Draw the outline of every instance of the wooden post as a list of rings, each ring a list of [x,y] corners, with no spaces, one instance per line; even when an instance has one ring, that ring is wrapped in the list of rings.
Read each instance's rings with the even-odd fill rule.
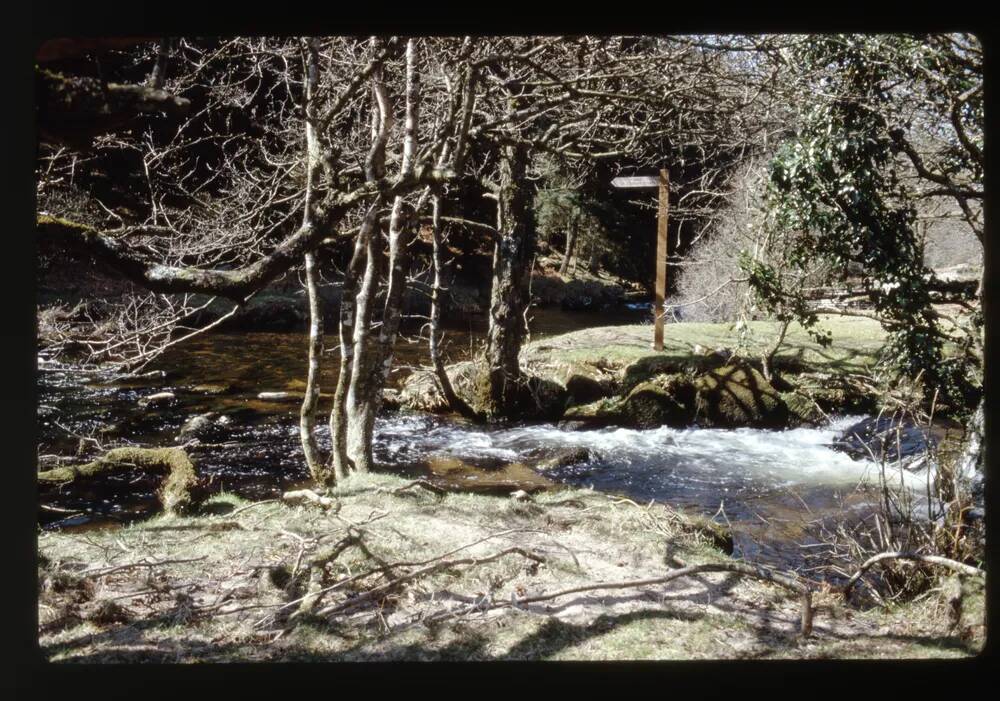
[[[669,175],[667,169],[661,169],[659,181],[659,197],[657,231],[657,247],[656,252],[654,320],[654,350],[663,351],[664,321],[664,306],[666,291],[666,282],[667,266],[669,195]]]
[[[666,169],[661,169],[658,176],[629,176],[617,177],[612,180],[612,186],[618,188],[659,188],[657,243],[655,266],[654,327],[654,341],[653,346],[655,350],[663,350],[664,305],[666,292],[666,268],[668,241],[669,174]]]

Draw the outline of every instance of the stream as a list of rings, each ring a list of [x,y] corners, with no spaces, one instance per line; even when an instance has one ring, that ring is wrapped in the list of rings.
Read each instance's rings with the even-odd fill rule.
[[[375,459],[382,469],[406,476],[443,476],[432,468],[436,460],[457,458],[476,469],[450,477],[455,486],[471,489],[490,482],[490,475],[512,462],[528,465],[554,452],[574,450],[583,458],[544,472],[554,482],[618,494],[642,504],[657,500],[732,525],[735,557],[809,574],[822,547],[822,531],[870,516],[872,496],[864,482],[875,475],[875,464],[831,448],[845,430],[864,416],[835,416],[826,427],[778,430],[687,428],[568,430],[549,423],[489,427],[472,425],[459,420],[404,411],[385,411],[376,422]],[[184,423],[193,416],[212,411],[213,426],[193,455],[213,487],[253,499],[270,498],[308,479],[298,437],[298,401],[258,400],[259,392],[301,392],[306,366],[306,340],[303,333],[208,334],[171,350],[150,367],[151,376],[126,379],[40,360],[38,378],[39,455],[74,455],[81,447],[93,453],[104,441],[173,446]],[[156,511],[156,477],[122,474],[90,490],[77,488],[48,495],[39,514],[42,528],[87,528],[139,519]],[[533,339],[588,327],[635,323],[646,316],[642,310],[617,314],[534,310]],[[482,322],[448,330],[450,362],[463,359],[482,341]],[[401,340],[391,383],[397,385],[413,367],[426,363],[426,344]],[[167,390],[177,396],[166,405],[140,406],[141,398]],[[336,376],[335,354],[324,363],[323,392],[332,391]],[[324,420],[318,435],[321,446],[330,446]],[[329,411],[329,399],[320,408]]]

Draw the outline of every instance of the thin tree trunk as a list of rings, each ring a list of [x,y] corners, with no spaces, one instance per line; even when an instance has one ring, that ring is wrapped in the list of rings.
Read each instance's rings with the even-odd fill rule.
[[[346,432],[346,449],[349,462],[354,471],[365,472],[370,471],[374,418],[374,408],[370,399],[369,377],[375,370],[377,355],[370,334],[381,253],[378,230],[368,237],[364,273],[355,301],[356,309],[353,333],[353,355],[345,411],[347,421]]]
[[[440,196],[435,194],[432,199],[432,231],[434,282],[431,299],[429,354],[443,395],[452,410],[467,418],[478,420],[479,416],[462,398],[457,395],[448,377],[440,350],[440,340],[441,336],[440,323],[442,302],[443,280],[442,240],[440,222]]]
[[[365,399],[368,391],[364,380],[372,365],[372,350],[369,337],[381,244],[377,229],[379,212],[385,203],[381,195],[370,207],[359,231],[351,261],[345,274],[340,313],[341,366],[330,419],[331,436],[333,445],[332,460],[335,474],[339,479],[353,469],[365,471],[371,466],[371,431],[366,433],[363,428],[366,422],[373,427],[374,415]],[[365,162],[365,174],[367,182],[375,182],[385,175],[385,151],[393,121],[391,107],[380,67],[371,74],[373,103],[371,126],[372,144]],[[373,36],[372,43],[377,44],[380,40]]]
[[[312,251],[305,254],[305,284],[308,296],[310,319],[308,351],[308,366],[305,395],[300,409],[300,439],[307,466],[314,481],[321,485],[330,484],[332,475],[322,459],[315,435],[315,417],[319,402],[321,360],[323,349],[323,313],[317,287],[316,257]],[[311,102],[317,79],[318,67],[315,39],[308,39],[306,43],[307,68],[306,73],[306,150],[307,154],[306,173],[306,189],[303,225],[311,225],[311,210],[316,178],[319,168],[319,151],[314,122],[314,107]]]
[[[370,324],[373,315],[374,295],[382,254],[379,238],[370,238],[365,276],[358,299],[358,321],[355,331],[355,353],[347,404],[348,425],[347,438],[347,455],[358,473],[370,471],[373,465],[372,449],[375,417],[381,404],[382,392],[391,369],[394,345],[401,319],[403,298],[409,266],[409,244],[413,234],[413,223],[406,213],[406,205],[402,197],[396,197],[393,203],[389,227],[388,281],[378,337],[371,337]],[[416,154],[420,99],[419,76],[417,69],[417,40],[409,39],[406,51],[406,115],[403,139],[403,154],[400,176],[411,175]],[[426,199],[426,191],[419,199],[417,207]]]
[[[526,185],[528,154],[526,147],[520,144],[505,144],[501,150],[500,173],[500,192],[498,198],[498,233],[494,248],[490,319],[487,341],[486,359],[488,364],[488,395],[486,399],[486,411],[489,418],[510,417],[516,414],[522,381],[519,363],[519,356],[524,336],[524,315],[530,301],[528,294],[531,258],[535,243],[535,229],[530,193]]]
[[[577,222],[575,218],[567,234],[567,238],[564,257],[559,270],[561,275],[567,275],[571,258],[572,258],[577,240]]]
[[[366,267],[368,243],[377,221],[377,216],[383,202],[379,198],[369,209],[362,223],[356,240],[352,257],[345,273],[342,289],[339,326],[341,359],[339,375],[329,422],[332,441],[332,465],[336,479],[342,479],[351,469],[347,448],[347,430],[348,422],[346,410],[348,390],[352,373],[354,357],[354,329],[356,325],[356,308],[355,303],[358,292],[359,281]]]

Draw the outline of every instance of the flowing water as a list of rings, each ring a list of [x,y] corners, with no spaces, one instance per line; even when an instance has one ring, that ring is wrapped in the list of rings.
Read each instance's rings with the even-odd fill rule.
[[[831,448],[843,431],[862,417],[838,417],[825,427],[771,431],[748,429],[634,429],[568,430],[549,424],[484,427],[444,418],[400,411],[383,413],[376,423],[375,458],[384,469],[409,476],[431,476],[470,489],[499,483],[490,477],[513,463],[529,465],[540,458],[573,450],[582,458],[544,473],[555,482],[620,494],[641,503],[658,500],[732,524],[736,555],[753,561],[807,570],[810,547],[819,546],[822,527],[870,513],[871,495],[861,484],[874,475],[875,465]],[[298,436],[298,402],[261,401],[259,392],[300,391],[305,371],[305,337],[292,332],[205,335],[159,360],[154,377],[120,380],[98,372],[84,373],[53,363],[41,363],[39,377],[39,455],[68,454],[114,440],[149,445],[173,445],[184,422],[193,415],[211,411],[218,420],[194,454],[200,469],[216,487],[252,498],[268,498],[307,479]],[[155,510],[155,480],[136,474],[107,479],[97,491],[75,489],[46,494],[40,518],[44,527],[64,527],[110,520],[127,521]],[[606,314],[543,312],[535,316],[534,337],[610,323]],[[451,330],[452,360],[467,356],[481,340],[482,327]],[[403,343],[397,353],[396,383],[412,367],[426,362],[424,345]],[[166,406],[142,408],[140,398],[168,389],[177,397]],[[458,460],[466,468],[447,476],[434,467],[443,460]],[[328,392],[335,381],[334,355],[330,355],[322,382]],[[635,323],[636,317],[623,314],[613,321]],[[320,445],[329,446],[329,435],[321,428]]]

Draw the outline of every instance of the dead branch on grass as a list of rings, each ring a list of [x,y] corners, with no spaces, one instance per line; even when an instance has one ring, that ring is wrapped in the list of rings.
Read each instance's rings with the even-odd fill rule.
[[[865,572],[873,566],[887,560],[900,559],[938,565],[967,576],[985,577],[985,570],[943,557],[909,552],[885,552],[876,555],[865,561],[843,587],[844,598],[848,597],[853,587]]]

